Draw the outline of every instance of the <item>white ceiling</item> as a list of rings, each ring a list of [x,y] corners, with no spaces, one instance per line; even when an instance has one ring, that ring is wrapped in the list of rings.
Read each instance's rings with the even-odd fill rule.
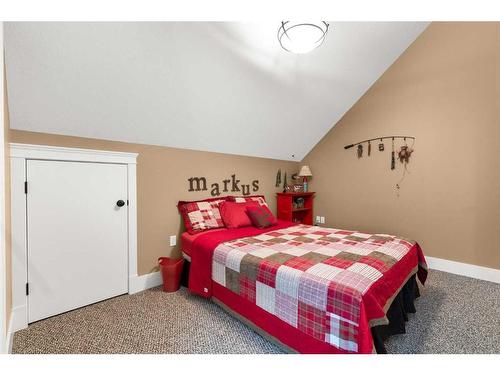
[[[330,30],[323,45],[309,54],[295,55],[282,50],[276,38],[278,23],[262,23],[163,22],[155,23],[5,23],[5,45],[11,128],[60,134],[290,160],[301,160],[429,24],[419,22],[330,22]]]

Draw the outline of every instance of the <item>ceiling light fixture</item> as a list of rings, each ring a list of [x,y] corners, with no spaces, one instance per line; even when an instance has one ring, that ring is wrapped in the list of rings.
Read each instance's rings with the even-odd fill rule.
[[[308,53],[321,45],[324,41],[330,25],[324,21],[303,23],[288,21],[283,21],[278,30],[278,39],[282,48],[287,51],[298,54]]]

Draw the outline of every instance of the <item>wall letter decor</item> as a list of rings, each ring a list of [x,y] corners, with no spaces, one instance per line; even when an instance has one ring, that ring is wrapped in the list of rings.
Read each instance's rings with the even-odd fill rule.
[[[188,179],[189,183],[189,190],[187,191],[198,191],[203,190],[203,191],[207,190],[207,187],[206,178],[202,177],[193,177]],[[194,188],[194,183],[196,183],[196,188]],[[200,186],[201,182],[202,184],[200,188]]]
[[[230,179],[224,179],[221,184],[217,182],[210,184],[210,192],[211,196],[221,196],[221,187],[222,185],[222,192],[226,193],[230,191],[230,192],[235,193],[240,193],[240,191],[242,195],[249,195],[253,192],[258,192],[259,188],[259,180],[254,180],[249,184],[243,184],[240,180],[236,178],[236,174],[232,174]],[[188,179],[188,192],[197,191],[207,191],[207,179],[204,177],[192,177]]]

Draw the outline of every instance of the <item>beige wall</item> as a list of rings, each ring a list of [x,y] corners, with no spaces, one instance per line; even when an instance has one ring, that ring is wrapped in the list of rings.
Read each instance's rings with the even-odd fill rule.
[[[133,152],[139,153],[137,171],[138,197],[138,271],[140,275],[151,272],[156,265],[158,257],[167,255],[180,256],[179,245],[173,250],[169,245],[169,235],[181,235],[180,217],[176,207],[178,200],[190,200],[209,197],[211,191],[199,192],[188,192],[188,177],[205,176],[208,184],[222,181],[235,173],[242,183],[251,183],[255,179],[259,179],[259,190],[256,194],[264,194],[272,209],[275,210],[275,192],[280,191],[275,186],[275,178],[278,167],[290,174],[298,171],[298,163],[291,162],[268,159],[178,149],[116,142],[101,140],[10,130],[9,135],[11,142],[15,142],[72,147]]]
[[[316,213],[326,216],[328,226],[403,235],[418,240],[426,255],[500,269],[500,250],[498,240],[500,218],[500,23],[433,23],[386,72],[304,159],[311,166],[314,178],[310,187],[317,192]],[[344,150],[344,145],[370,138],[394,134],[416,135],[415,151],[409,166],[410,173],[402,183],[399,198],[396,194],[395,185],[402,176],[402,166],[398,163],[395,171],[390,170],[390,143],[385,141],[386,151],[379,152],[373,143],[372,156],[357,159],[355,148]]]

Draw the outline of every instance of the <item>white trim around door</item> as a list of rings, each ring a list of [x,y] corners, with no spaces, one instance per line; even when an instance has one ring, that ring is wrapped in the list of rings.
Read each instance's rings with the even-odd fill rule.
[[[10,143],[11,178],[11,220],[12,242],[12,313],[11,332],[15,332],[28,326],[28,298],[26,294],[27,274],[27,228],[25,184],[26,180],[26,160],[50,160],[120,164],[127,165],[128,189],[128,292],[133,293],[137,291],[133,284],[137,278],[137,218],[136,167],[138,154],[121,152],[59,147],[26,144]]]
[[[7,325],[6,302],[7,291],[6,280],[6,247],[5,218],[5,180],[4,141],[4,131],[3,128],[0,132],[0,354],[7,352],[6,341],[6,329]],[[4,127],[4,67],[3,54],[0,63],[0,73],[1,89],[0,98],[3,106],[0,109],[0,122]],[[3,22],[0,22],[0,43],[3,52]]]
[[[123,164],[136,165],[138,153],[131,153],[110,151],[73,148],[38,145],[14,143],[10,143],[10,158],[17,157],[27,159],[49,160],[70,161],[93,162],[104,163]]]

